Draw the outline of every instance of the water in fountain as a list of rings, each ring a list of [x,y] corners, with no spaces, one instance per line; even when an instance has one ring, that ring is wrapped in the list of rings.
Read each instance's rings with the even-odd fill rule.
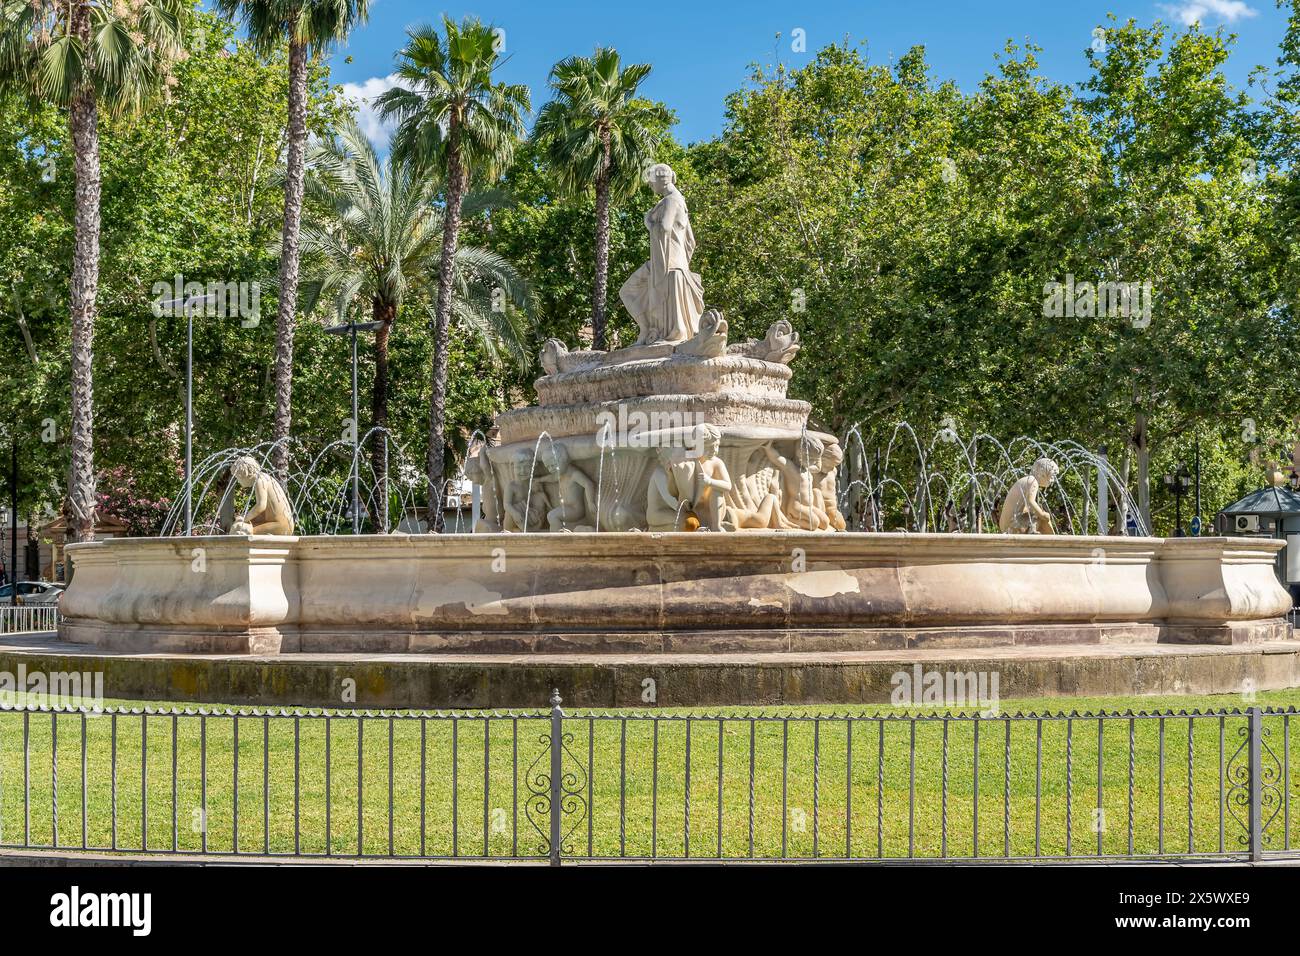
[[[860,424],[848,428],[841,445],[846,450],[839,483],[839,505],[852,531],[996,531],[999,512],[1008,489],[1042,457],[1052,458],[1061,469],[1057,479],[1038,499],[1054,516],[1058,531],[1071,534],[1110,533],[1101,527],[1092,499],[1100,475],[1122,530],[1126,516],[1136,521],[1138,535],[1149,534],[1133,499],[1109,460],[1072,441],[1051,442],[1020,436],[1005,444],[988,434],[978,433],[965,442],[952,427],[938,429],[927,445],[909,422],[895,423],[886,443],[869,456]]]
[[[428,477],[415,458],[385,429],[376,427],[367,432],[356,445],[360,509],[359,530],[366,533],[387,533],[391,531],[418,531],[417,509],[423,509],[430,499]],[[343,534],[352,532],[352,476],[354,444],[343,437],[313,453],[294,437],[282,441],[288,450],[286,492],[294,509],[296,534]],[[229,476],[230,465],[241,456],[251,456],[265,470],[269,470],[277,442],[264,442],[252,447],[222,449],[195,464],[192,485],[193,534],[224,534],[234,516],[242,514],[252,503],[252,490],[239,487]],[[160,530],[163,536],[185,534],[184,494],[179,492]],[[470,516],[459,508],[447,531],[471,532]],[[456,479],[446,480],[439,500],[445,500],[457,485]],[[376,468],[375,450],[382,450],[381,462],[387,465]],[[470,438],[484,440],[480,432]]]
[[[1146,534],[1135,502],[1109,461],[1073,441],[1044,442],[1023,435],[1005,443],[983,432],[964,441],[953,428],[942,428],[926,443],[909,422],[895,423],[886,442],[869,454],[860,423],[849,428],[841,443],[845,454],[839,477],[838,503],[851,531],[994,531],[1006,491],[1041,457],[1053,458],[1060,467],[1059,477],[1039,500],[1054,514],[1059,532],[1074,534],[1102,533],[1092,498],[1099,473],[1108,487],[1110,502],[1122,525],[1126,515],[1136,521],[1139,534]],[[361,513],[359,529],[366,533],[421,530],[416,516],[430,499],[428,477],[415,458],[384,428],[371,428],[357,445]],[[351,481],[354,445],[343,437],[313,453],[292,437],[285,442],[289,452],[287,489],[299,534],[351,534]],[[277,444],[265,442],[249,448],[229,448],[208,456],[195,465],[192,496],[194,534],[221,534],[251,503],[251,489],[242,489],[228,477],[231,463],[246,454],[268,469]],[[618,452],[614,442],[602,442],[597,476],[596,529],[603,509],[618,507],[620,488],[606,488],[605,450],[609,451],[612,467]],[[550,455],[558,468],[557,444],[543,431],[533,446],[531,472]],[[165,521],[162,535],[184,534],[184,497],[178,495]],[[454,534],[473,531],[473,516],[459,507],[445,530]],[[457,491],[458,479],[445,481],[440,501]],[[385,467],[376,468],[374,451],[382,446]],[[532,504],[534,478],[530,478],[524,513]],[[482,432],[475,432],[469,441],[487,442]],[[528,531],[548,531],[545,519],[539,527]],[[561,517],[559,530],[571,530]],[[562,491],[557,502],[564,513]]]

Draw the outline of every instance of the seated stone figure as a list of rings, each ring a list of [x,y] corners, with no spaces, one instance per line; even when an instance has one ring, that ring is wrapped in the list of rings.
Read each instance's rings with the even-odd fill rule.
[[[737,484],[737,493],[735,497],[740,503],[729,508],[730,526],[736,530],[769,530],[782,528],[780,497],[770,489],[779,485],[774,478],[769,478],[773,473],[770,468],[762,471],[754,470],[753,473],[742,475]]]
[[[1030,474],[1019,479],[1007,493],[999,518],[999,529],[1002,533],[1017,534],[1055,534],[1050,514],[1037,503],[1039,489],[1050,487],[1059,473],[1059,466],[1052,460],[1045,457],[1035,461]]]
[[[718,455],[721,441],[721,431],[714,426],[706,424],[696,428],[696,440],[699,444],[693,463],[689,496],[689,508],[699,521],[700,527],[713,531],[721,531],[726,512],[726,494],[732,490],[732,482],[726,466]]]
[[[294,531],[294,519],[291,505],[283,488],[272,475],[262,470],[256,461],[248,456],[241,456],[229,467],[232,476],[242,488],[254,488],[254,500],[252,506],[232,524],[231,533],[238,535],[292,535]]]
[[[466,477],[481,488],[482,519],[478,522],[476,530],[482,533],[496,533],[501,531],[499,502],[494,470],[488,456],[487,447],[482,447],[477,454],[467,459],[465,466]]]
[[[815,488],[814,475],[820,468],[824,447],[821,441],[812,437],[804,437],[796,441],[795,459],[792,461],[779,453],[772,445],[764,445],[764,453],[781,474],[782,495],[781,527],[790,530],[827,530],[831,524],[825,512],[817,507],[817,496]]]
[[[541,482],[534,480],[534,461],[531,453],[515,458],[510,464],[509,480],[505,484],[502,494],[503,530],[509,532],[543,531],[544,519],[548,510],[546,491]]]
[[[648,530],[654,532],[665,532],[685,530],[683,526],[686,510],[679,493],[677,481],[678,466],[681,462],[677,450],[669,446],[662,446],[656,449],[657,465],[651,474],[647,487],[646,520]]]
[[[547,514],[547,520],[550,531],[594,531],[597,493],[596,485],[581,468],[573,463],[567,448],[562,444],[554,444],[549,451],[542,453],[540,457],[547,472],[538,481],[548,486],[548,497],[554,504]]]

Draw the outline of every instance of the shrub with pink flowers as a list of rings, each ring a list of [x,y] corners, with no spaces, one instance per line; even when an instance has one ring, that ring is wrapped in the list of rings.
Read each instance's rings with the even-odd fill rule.
[[[126,466],[114,466],[100,470],[97,480],[98,511],[101,516],[112,516],[124,523],[132,536],[150,536],[158,534],[171,505],[170,499],[149,497],[141,488],[137,479]]]

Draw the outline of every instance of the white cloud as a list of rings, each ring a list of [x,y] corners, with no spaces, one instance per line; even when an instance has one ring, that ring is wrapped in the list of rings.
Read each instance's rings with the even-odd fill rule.
[[[356,105],[358,125],[375,146],[381,149],[386,147],[395,128],[395,121],[382,121],[375,106],[375,99],[387,90],[398,85],[396,76],[392,74],[382,77],[372,77],[360,83],[342,83],[344,96]]]
[[[1255,17],[1259,13],[1242,0],[1184,0],[1174,4],[1160,4],[1161,8],[1174,19],[1186,26],[1205,21],[1217,21],[1232,23],[1240,19]]]

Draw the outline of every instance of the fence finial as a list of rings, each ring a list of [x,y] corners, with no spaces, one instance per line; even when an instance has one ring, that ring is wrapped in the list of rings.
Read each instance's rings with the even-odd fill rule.
[[[549,698],[549,702],[552,707],[557,707],[561,705],[562,701],[558,688],[554,688]]]

